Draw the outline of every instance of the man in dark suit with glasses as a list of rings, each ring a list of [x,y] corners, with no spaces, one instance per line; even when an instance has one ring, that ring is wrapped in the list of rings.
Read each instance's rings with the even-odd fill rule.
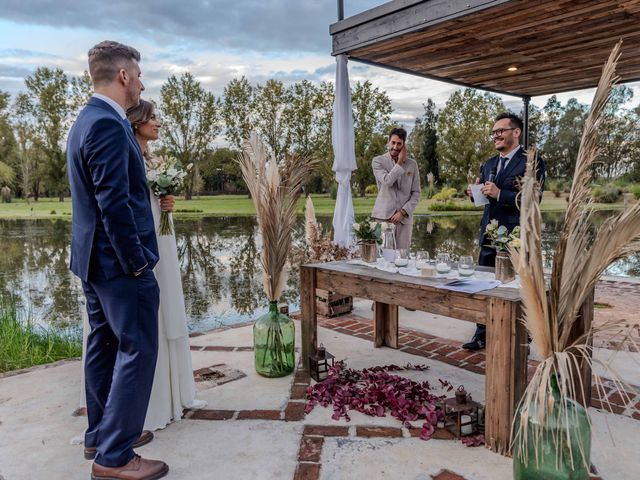
[[[486,228],[491,220],[497,220],[498,224],[507,228],[510,233],[520,222],[520,215],[518,202],[519,184],[519,179],[524,176],[527,158],[525,150],[520,144],[520,137],[523,131],[523,124],[521,118],[510,112],[498,114],[490,135],[499,154],[487,160],[482,166],[480,176],[476,180],[476,184],[483,184],[482,193],[487,196],[489,202],[485,206],[480,228],[480,253],[478,263],[482,266],[495,267],[496,250],[488,245],[489,241],[486,237]],[[486,326],[478,324],[473,338],[467,343],[463,344],[463,348],[470,350],[476,350],[483,349],[486,344]],[[537,176],[542,193],[545,176],[544,162],[538,157]],[[471,196],[469,188],[466,193]]]

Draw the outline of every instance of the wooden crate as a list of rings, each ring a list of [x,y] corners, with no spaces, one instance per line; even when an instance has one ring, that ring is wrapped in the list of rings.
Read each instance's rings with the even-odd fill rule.
[[[353,297],[344,295],[329,291],[320,289],[316,289],[316,309],[318,314],[328,317],[334,317],[351,312],[353,308]]]

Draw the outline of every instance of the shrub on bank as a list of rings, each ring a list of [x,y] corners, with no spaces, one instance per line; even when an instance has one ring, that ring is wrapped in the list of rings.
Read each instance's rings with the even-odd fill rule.
[[[432,196],[432,199],[438,202],[451,203],[451,199],[455,196],[456,192],[457,192],[455,188],[451,187],[444,186],[440,192]]]
[[[368,195],[377,195],[378,193],[378,188],[376,184],[370,184],[372,185],[368,185],[365,189],[365,194]]]
[[[433,211],[443,212],[446,211],[476,211],[481,210],[477,207],[476,207],[471,203],[455,203],[451,201],[446,202],[438,202],[434,203],[430,206],[430,210]]]
[[[29,318],[24,316],[17,306],[14,298],[8,297],[0,297],[0,373],[52,362],[59,360],[81,356],[82,348],[82,338],[78,335],[74,335],[64,330],[52,328],[46,329],[37,325]]]
[[[611,183],[604,186],[597,186],[593,189],[592,194],[595,201],[599,203],[615,203],[621,199],[622,193],[621,188]]]

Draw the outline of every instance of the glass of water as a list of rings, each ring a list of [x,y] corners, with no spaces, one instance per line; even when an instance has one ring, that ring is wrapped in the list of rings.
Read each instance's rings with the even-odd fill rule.
[[[459,260],[458,267],[458,271],[460,276],[467,277],[473,275],[474,271],[474,264],[472,256],[461,256]]]

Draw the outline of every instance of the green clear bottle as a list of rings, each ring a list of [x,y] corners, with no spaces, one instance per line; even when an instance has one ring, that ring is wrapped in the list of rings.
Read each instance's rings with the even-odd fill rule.
[[[552,394],[554,399],[553,407],[547,414],[545,425],[539,429],[538,404],[534,401],[529,410],[528,427],[526,442],[526,457],[518,445],[520,439],[516,439],[513,458],[513,474],[514,480],[587,480],[589,475],[591,436],[591,431],[586,410],[577,402],[567,398],[567,410],[566,415],[560,416],[558,406],[561,400],[557,379],[554,375],[551,379]],[[522,406],[516,414],[516,426],[520,422]],[[539,443],[539,450],[536,458],[536,449],[534,445],[537,439]],[[554,441],[554,435],[561,440],[557,446]],[[568,434],[570,439],[569,445],[565,442]],[[539,432],[540,438],[536,439],[536,432]],[[584,452],[585,462],[580,450]]]
[[[294,322],[286,315],[279,312],[277,302],[272,300],[269,305],[269,312],[257,319],[253,327],[255,362],[255,367],[258,374],[267,377],[280,377],[288,375],[294,371],[295,361],[295,329]]]

